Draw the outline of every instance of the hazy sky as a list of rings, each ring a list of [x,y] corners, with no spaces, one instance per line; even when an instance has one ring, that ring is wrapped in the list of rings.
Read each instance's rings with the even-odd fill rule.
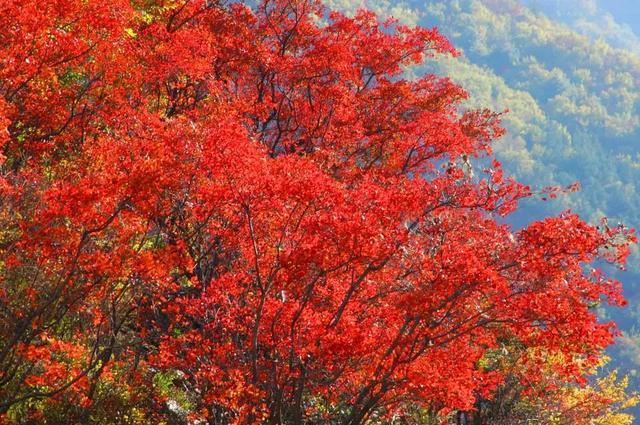
[[[601,9],[610,12],[615,17],[618,22],[627,24],[633,29],[636,35],[640,35],[640,0],[598,0],[598,4]]]

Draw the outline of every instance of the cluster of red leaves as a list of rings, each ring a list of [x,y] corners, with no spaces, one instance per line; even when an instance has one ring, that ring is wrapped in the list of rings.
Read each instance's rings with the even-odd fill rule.
[[[489,397],[504,376],[481,368],[478,361],[506,341],[563,353],[584,363],[612,341],[612,324],[599,324],[590,306],[604,298],[622,304],[618,284],[599,273],[585,274],[583,266],[601,257],[622,263],[635,236],[625,228],[599,230],[570,213],[538,222],[514,234],[499,219],[514,210],[519,199],[530,195],[528,188],[504,177],[497,162],[478,176],[470,174],[471,161],[490,155],[490,142],[501,134],[498,115],[487,111],[458,112],[466,93],[447,79],[428,75],[411,82],[401,79],[402,69],[434,54],[456,54],[438,31],[378,22],[370,12],[360,12],[353,18],[327,12],[312,0],[265,0],[253,7],[211,0],[6,0],[0,6],[0,140],[3,154],[0,203],[0,415],[28,400],[77,400],[88,409],[98,401],[97,388],[115,370],[126,371],[120,384],[132,389],[149,384],[157,372],[177,371],[195,416],[219,422],[299,423],[304,420],[361,423],[372,414],[389,416],[410,403],[436,411],[471,408],[478,397]],[[566,380],[579,379],[577,368],[567,366]]]

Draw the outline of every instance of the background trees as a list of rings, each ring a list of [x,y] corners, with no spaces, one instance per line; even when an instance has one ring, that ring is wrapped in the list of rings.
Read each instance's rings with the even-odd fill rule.
[[[637,116],[638,101],[637,64],[637,24],[633,17],[640,9],[630,2],[536,0],[515,2],[514,1],[403,2],[392,7],[383,2],[370,1],[365,3],[383,16],[391,14],[404,22],[438,26],[464,53],[458,58],[438,58],[426,67],[411,69],[411,73],[419,75],[426,70],[448,75],[470,92],[467,106],[491,105],[494,110],[509,109],[502,119],[508,133],[494,144],[494,151],[509,173],[533,187],[580,182],[582,190],[546,203],[527,203],[512,222],[522,226],[533,217],[540,217],[569,207],[596,224],[604,214],[614,223],[620,221],[633,226],[637,223],[637,126],[612,128],[612,123]],[[638,261],[635,253],[627,271],[616,275],[624,281],[631,308],[615,311],[600,309],[599,315],[615,318],[625,335],[611,353],[614,365],[630,373],[632,387],[637,388],[637,293]],[[334,2],[334,6],[348,8],[348,4]]]

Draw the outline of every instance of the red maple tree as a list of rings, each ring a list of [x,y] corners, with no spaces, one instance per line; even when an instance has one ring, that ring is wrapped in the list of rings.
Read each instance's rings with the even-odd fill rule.
[[[481,367],[481,360],[509,345],[563,354],[566,381],[581,380],[583,371],[613,339],[613,323],[599,323],[591,307],[604,298],[614,304],[623,304],[618,283],[584,266],[600,259],[623,264],[635,235],[624,227],[591,226],[569,212],[538,222],[512,234],[504,219],[531,190],[503,176],[499,163],[491,160],[491,141],[502,134],[498,114],[486,110],[459,112],[467,93],[447,79],[429,74],[409,82],[401,77],[404,68],[435,54],[457,54],[436,29],[408,28],[361,10],[353,19],[326,10],[313,0],[265,0],[253,7],[216,0],[4,0],[0,5],[0,142],[2,147],[0,223],[0,413],[6,421],[39,418],[63,404],[60,416],[89,422],[99,409],[115,414],[125,399],[152,422],[184,409],[183,415],[216,423],[362,423],[368,419],[387,420],[412,405],[438,413],[472,409],[477,399],[490,397],[507,372]],[[177,389],[187,407],[167,408],[177,397],[162,390],[161,381]],[[530,366],[515,375],[520,380],[536,379],[535,355]]]

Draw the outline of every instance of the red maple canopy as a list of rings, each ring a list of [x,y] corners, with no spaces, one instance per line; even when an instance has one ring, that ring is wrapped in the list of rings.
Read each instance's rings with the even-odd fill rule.
[[[534,378],[535,366],[511,372],[481,367],[480,360],[507,347],[522,347],[523,361],[536,362],[531,349],[563,354],[565,380],[579,380],[583,369],[612,341],[613,324],[599,324],[591,307],[602,299],[623,304],[618,283],[585,266],[600,258],[623,264],[634,235],[629,229],[590,226],[570,212],[538,222],[512,234],[503,219],[530,190],[504,176],[496,160],[486,170],[477,164],[490,162],[490,142],[501,134],[499,115],[488,111],[459,112],[467,93],[447,79],[428,74],[409,82],[401,77],[404,68],[435,54],[456,54],[436,29],[407,28],[364,11],[351,18],[328,12],[311,0],[266,0],[254,6],[205,0],[4,0],[0,5],[0,140],[3,156],[0,199],[0,414],[7,418],[43,415],[38,403],[71,403],[88,411],[98,403],[110,403],[104,388],[120,388],[152,418],[162,418],[168,396],[158,389],[158,377],[169,376],[188,400],[190,415],[213,422],[361,423],[369,417],[387,418],[411,404],[437,412],[471,408],[479,398],[489,398],[508,373],[523,381]]]

